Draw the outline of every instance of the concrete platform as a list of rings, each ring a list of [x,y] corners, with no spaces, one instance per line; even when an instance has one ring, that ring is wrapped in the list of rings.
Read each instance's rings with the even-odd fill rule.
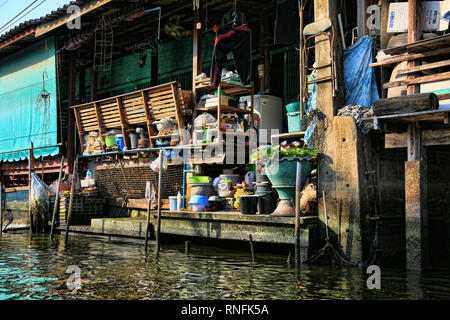
[[[295,221],[293,217],[281,217],[253,215],[243,215],[239,213],[229,212],[170,212],[166,211],[162,212],[161,227],[161,233],[165,234],[182,236],[229,240],[237,240],[248,241],[250,233],[255,242],[282,244],[294,244],[295,236],[294,230],[295,226]],[[140,216],[135,218],[110,218],[92,219],[89,231],[96,234],[128,236],[137,237],[145,237],[146,223],[146,216]],[[302,217],[302,223],[301,242],[303,246],[308,247],[310,235],[310,226],[314,226],[317,221],[317,217]],[[157,216],[156,212],[152,212],[150,221],[151,223],[151,232],[150,239],[154,238],[154,228]]]

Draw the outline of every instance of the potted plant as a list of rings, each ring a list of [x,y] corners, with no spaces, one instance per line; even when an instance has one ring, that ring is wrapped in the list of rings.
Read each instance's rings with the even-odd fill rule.
[[[319,151],[310,148],[300,147],[300,143],[294,143],[290,144],[284,143],[279,146],[267,146],[258,148],[250,157],[251,161],[255,163],[258,171],[264,170],[267,176],[272,184],[273,188],[277,190],[280,200],[277,208],[273,215],[291,216],[295,215],[294,202],[295,197],[296,177],[297,163],[300,162],[302,170],[301,175],[301,184],[304,185],[311,172],[313,163],[317,158]]]

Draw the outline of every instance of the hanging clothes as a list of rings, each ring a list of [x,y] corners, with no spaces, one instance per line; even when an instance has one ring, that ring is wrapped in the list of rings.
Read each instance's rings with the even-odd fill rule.
[[[252,63],[251,46],[251,30],[247,25],[247,21],[244,13],[236,12],[236,17],[232,16],[234,12],[230,12],[222,18],[222,24],[217,30],[211,66],[211,83],[217,86],[220,84],[223,65],[227,59],[227,54],[231,52],[234,59],[236,68],[243,85],[249,84],[251,80]]]
[[[290,45],[299,43],[299,23],[300,25],[299,13],[298,0],[278,0],[277,5],[275,26],[274,39],[274,44],[279,45]]]

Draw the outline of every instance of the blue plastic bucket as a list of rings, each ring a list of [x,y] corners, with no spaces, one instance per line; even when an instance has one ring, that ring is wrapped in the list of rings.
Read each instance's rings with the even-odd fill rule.
[[[115,134],[116,142],[116,143],[120,151],[123,151],[125,147],[124,142],[124,138],[122,134],[117,134],[116,136]]]

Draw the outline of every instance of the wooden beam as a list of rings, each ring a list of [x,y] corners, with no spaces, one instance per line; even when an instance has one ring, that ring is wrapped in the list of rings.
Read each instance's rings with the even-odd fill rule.
[[[0,44],[0,49],[1,49],[8,46],[9,45],[19,40],[24,38],[29,35],[35,32],[35,29],[33,28],[31,28],[20,34]]]
[[[450,79],[450,72],[444,72],[446,73],[442,73],[425,76],[420,77],[411,79],[408,76],[408,79],[406,80],[395,81],[386,83],[382,86],[385,88],[391,88],[401,86],[416,84],[433,82],[435,81],[446,80]]]
[[[99,136],[100,134],[100,139],[102,139],[102,137],[105,132],[105,130],[101,116],[101,114],[100,109],[98,103],[94,103],[94,105],[96,116],[98,126]],[[102,152],[105,152],[105,148],[102,142],[101,145]]]
[[[76,15],[71,16],[65,15],[55,20],[53,20],[38,26],[36,29],[35,36],[36,38],[45,34],[63,25],[72,20],[98,8],[112,1],[113,0],[93,0],[86,4],[80,8],[80,13]]]
[[[422,145],[426,147],[432,146],[445,145],[450,145],[450,129],[445,130],[423,130],[421,133],[421,137]],[[403,148],[407,147],[407,133],[393,133],[385,135],[385,149]]]
[[[127,124],[125,120],[125,116],[122,103],[122,99],[118,97],[117,96],[116,101],[118,108],[121,126],[124,142],[125,146],[127,150],[130,150],[128,142],[127,128]]]
[[[397,56],[378,62],[373,63],[368,66],[372,67],[383,66],[387,65],[396,64],[400,62],[429,57],[433,56],[446,54],[450,53],[450,48],[444,48],[442,49],[430,51],[424,53],[408,54]]]
[[[445,60],[418,66],[410,67],[398,71],[398,74],[403,74],[414,73],[444,67],[450,66],[450,58],[449,60]]]
[[[146,91],[142,91],[141,94],[141,98],[142,96],[145,111],[146,119],[146,123],[148,131],[150,146],[151,147],[153,147],[153,141],[150,137],[154,136],[154,132],[153,121],[151,117],[150,107],[148,101],[146,93]]]

